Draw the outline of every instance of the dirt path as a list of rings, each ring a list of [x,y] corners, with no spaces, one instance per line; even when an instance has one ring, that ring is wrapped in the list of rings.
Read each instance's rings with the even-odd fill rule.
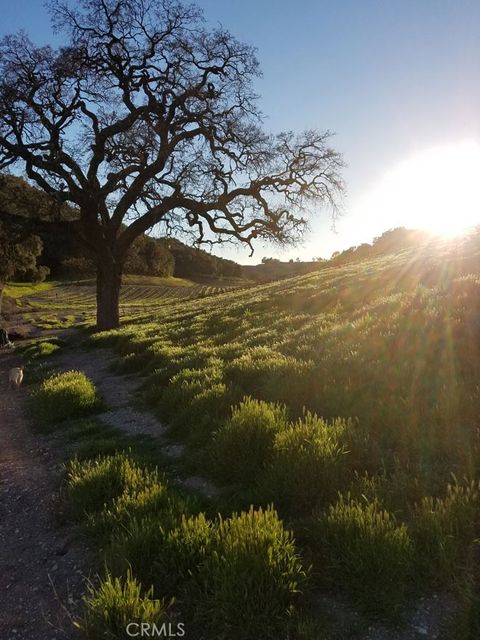
[[[1,439],[0,458],[0,637],[5,640],[52,640],[64,638],[72,639],[78,637],[71,623],[67,609],[73,612],[84,590],[84,576],[87,571],[86,552],[72,528],[59,522],[57,504],[61,461],[41,436],[32,433],[24,416],[26,391],[9,391],[6,384],[8,369],[18,364],[18,359],[11,353],[0,352],[0,435]]]
[[[161,438],[165,433],[165,427],[150,414],[137,410],[131,406],[133,397],[144,380],[137,375],[120,375],[109,370],[117,357],[111,349],[96,349],[84,350],[75,346],[61,351],[50,360],[61,372],[73,369],[84,372],[95,384],[106,406],[106,410],[99,416],[105,423],[133,434],[137,433],[146,434]]]
[[[72,346],[51,359],[58,369],[64,371],[75,369],[84,372],[95,384],[106,406],[106,410],[97,416],[107,424],[132,434],[149,434],[163,441],[163,453],[173,459],[181,458],[184,452],[184,444],[172,442],[166,438],[166,427],[150,413],[142,411],[132,406],[134,397],[144,379],[137,374],[129,375],[117,374],[110,369],[117,357],[113,350],[108,348],[84,350],[80,347]],[[219,490],[209,479],[198,476],[190,476],[186,478],[172,478],[173,482],[209,497],[218,496]]]

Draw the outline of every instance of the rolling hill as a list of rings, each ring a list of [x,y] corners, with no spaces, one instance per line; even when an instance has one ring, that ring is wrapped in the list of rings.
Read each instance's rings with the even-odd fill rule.
[[[454,242],[435,240],[399,251],[336,264],[325,264],[316,272],[281,281],[246,287],[157,286],[128,283],[124,286],[122,328],[89,337],[90,347],[114,346],[119,356],[117,371],[144,375],[143,400],[168,426],[171,442],[182,445],[181,465],[192,473],[207,477],[221,489],[221,501],[214,506],[226,517],[234,510],[273,506],[296,537],[298,553],[311,568],[305,593],[344,598],[367,619],[396,619],[419,595],[452,590],[462,616],[476,605],[474,548],[480,520],[480,253],[476,234]],[[29,297],[30,303],[53,314],[76,309],[93,310],[93,285],[64,284]],[[318,620],[308,598],[302,604],[303,615]],[[126,557],[135,575],[143,580],[142,567]]]

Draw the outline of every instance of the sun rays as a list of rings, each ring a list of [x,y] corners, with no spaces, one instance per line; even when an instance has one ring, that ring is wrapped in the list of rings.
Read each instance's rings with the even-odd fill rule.
[[[480,145],[472,139],[457,143],[434,147],[424,150],[413,155],[386,172],[376,185],[361,198],[356,208],[364,222],[391,228],[399,226],[422,229],[448,236],[454,236],[461,233],[480,222],[480,191],[479,187],[480,165]]]

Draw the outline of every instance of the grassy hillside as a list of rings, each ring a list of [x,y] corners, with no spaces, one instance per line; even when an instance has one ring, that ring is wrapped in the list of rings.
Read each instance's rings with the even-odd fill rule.
[[[137,497],[123,519],[121,544],[114,536],[110,539],[112,562],[102,589],[120,589],[115,580],[127,565],[146,589],[152,583],[155,597],[178,597],[180,604],[205,598],[205,617],[192,623],[202,626],[223,597],[226,604],[209,637],[225,637],[217,630],[227,628],[241,640],[253,638],[241,615],[255,621],[253,628],[262,637],[288,637],[306,640],[337,637],[342,608],[328,630],[315,605],[323,596],[339,596],[361,614],[350,637],[373,618],[397,620],[423,595],[453,590],[459,613],[448,638],[477,638],[480,627],[480,592],[476,548],[480,519],[479,481],[480,477],[480,255],[475,241],[454,244],[436,242],[399,253],[356,261],[284,281],[244,288],[208,287],[172,287],[126,283],[122,299],[122,329],[91,336],[92,346],[113,346],[119,351],[119,371],[145,374],[144,401],[168,426],[173,442],[184,442],[185,452],[174,472],[209,477],[222,491],[220,500],[178,525],[181,509],[176,514],[173,538],[159,542],[158,535],[172,524]],[[70,309],[93,311],[93,286],[63,285],[27,298],[54,314]],[[268,583],[271,620],[262,615],[263,579]],[[162,574],[166,545],[177,553]],[[216,571],[215,594],[210,593],[210,570]],[[135,490],[140,497],[150,481],[143,479]],[[78,474],[91,474],[91,467],[79,465]],[[243,607],[237,605],[240,592],[247,598]],[[218,547],[228,560],[217,559]],[[128,463],[104,460],[100,465]]]
[[[462,248],[439,244],[412,251],[366,260],[277,283],[230,291],[205,299],[177,299],[133,319],[119,331],[93,336],[96,344],[115,344],[120,352],[122,370],[148,373],[145,400],[169,424],[172,436],[187,443],[187,465],[196,472],[207,474],[227,490],[226,508],[273,504],[294,529],[313,568],[312,579],[317,588],[340,590],[362,608],[377,615],[391,615],[413,595],[468,577],[478,514],[480,380],[480,257],[474,245]]]

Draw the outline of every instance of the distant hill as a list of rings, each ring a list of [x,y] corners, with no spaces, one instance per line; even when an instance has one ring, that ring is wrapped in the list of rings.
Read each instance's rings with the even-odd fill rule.
[[[448,247],[449,254],[454,251],[456,245],[458,251],[465,251],[468,247],[480,242],[480,227],[473,229],[463,237],[452,240],[437,236],[422,230],[409,229],[402,227],[386,230],[381,236],[374,238],[371,244],[364,243],[333,254],[330,259],[304,262],[300,261],[294,261],[284,262],[274,258],[264,259],[260,265],[243,265],[242,270],[244,277],[260,282],[271,282],[277,280],[282,280],[315,272],[328,268],[358,263],[378,257],[397,254],[401,252],[414,250],[420,253],[425,252],[429,253],[433,249],[443,251],[443,247]]]
[[[260,282],[279,280],[285,279],[317,271],[321,268],[325,261],[297,262],[292,261],[284,262],[273,258],[268,259],[257,265],[242,265],[242,272],[245,278],[251,279]]]

